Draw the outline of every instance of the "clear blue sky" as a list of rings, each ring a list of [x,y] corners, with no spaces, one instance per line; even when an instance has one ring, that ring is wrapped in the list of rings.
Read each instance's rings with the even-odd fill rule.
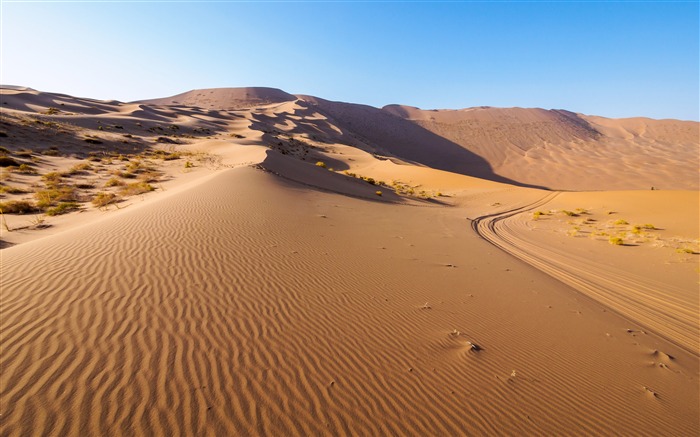
[[[2,62],[0,82],[73,95],[126,101],[167,96],[198,88],[249,86],[268,86],[329,99],[381,106],[394,102],[427,108],[458,108],[483,105],[557,108],[612,117],[642,116],[699,120],[699,2],[290,2],[167,2],[73,2],[14,3],[2,0]]]

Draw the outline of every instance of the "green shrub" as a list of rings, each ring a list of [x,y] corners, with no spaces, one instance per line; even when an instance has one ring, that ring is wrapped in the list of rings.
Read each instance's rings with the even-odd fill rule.
[[[13,200],[15,201],[0,202],[0,212],[4,213],[13,214],[28,214],[38,212],[37,207],[32,203],[28,201],[18,200]]]
[[[79,204],[75,202],[60,202],[57,206],[50,208],[45,209],[45,214],[49,216],[54,216],[63,214],[79,209]]]
[[[112,177],[105,183],[105,187],[124,186],[125,184],[126,183],[116,177]]]
[[[35,197],[37,200],[37,207],[46,208],[53,206],[58,202],[74,202],[78,200],[78,196],[74,187],[64,186],[57,186],[43,190],[35,192]]]
[[[26,174],[37,174],[37,171],[31,166],[24,163],[19,166],[18,171],[19,173]]]
[[[27,193],[27,191],[18,187],[10,186],[0,185],[0,193],[15,194],[20,194]]]
[[[43,174],[41,178],[47,186],[47,187],[51,187],[56,186],[61,183],[62,179],[62,175],[60,173],[56,172],[51,172],[49,173]]]
[[[141,194],[155,190],[155,188],[146,182],[135,182],[137,183],[132,183],[125,186],[120,190],[120,194],[126,196],[137,195]]]
[[[376,185],[376,182],[374,178],[368,177],[364,177],[363,175],[362,180],[363,180],[368,183],[372,185]]]
[[[68,175],[72,175],[83,174],[89,171],[93,170],[93,168],[89,163],[85,162],[85,163],[76,164],[70,169],[64,174]]]
[[[98,192],[92,200],[91,202],[98,208],[106,206],[110,204],[115,203],[119,200],[116,194],[108,192]]]

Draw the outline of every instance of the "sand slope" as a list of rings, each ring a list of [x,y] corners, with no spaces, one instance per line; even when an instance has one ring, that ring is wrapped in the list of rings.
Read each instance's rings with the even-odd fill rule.
[[[696,122],[672,120],[632,119],[611,119],[587,116],[559,110],[512,108],[476,108],[432,111],[395,105],[383,108],[388,112],[414,122],[422,127],[463,147],[486,160],[497,175],[523,183],[561,190],[601,190],[648,189],[652,186],[663,189],[698,189],[700,183],[696,173],[700,163],[700,125]]]
[[[697,394],[684,388],[697,382],[697,360],[648,335],[626,333],[628,322],[575,295],[558,282],[508,257],[467,232],[464,219],[445,209],[400,207],[317,192],[253,169],[234,169],[169,199],[116,215],[107,222],[3,250],[2,393],[2,435],[131,434],[407,434],[653,434],[692,435],[697,433]],[[478,343],[484,350],[471,353],[467,341]]]

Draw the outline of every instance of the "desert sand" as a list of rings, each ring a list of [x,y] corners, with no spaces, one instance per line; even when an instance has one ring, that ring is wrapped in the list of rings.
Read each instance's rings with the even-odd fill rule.
[[[173,97],[128,103],[100,101],[16,87],[0,90],[4,155],[35,170],[3,169],[3,201],[39,202],[53,172],[62,174],[57,190],[72,190],[75,205],[63,215],[3,213],[0,294],[0,435],[697,435],[700,431],[699,268],[698,123],[672,120],[612,119],[542,109],[498,108],[428,111],[393,104],[382,109],[263,88],[196,90]],[[113,193],[114,201],[99,207],[91,202],[100,193]],[[126,190],[132,182],[151,184],[142,194]]]

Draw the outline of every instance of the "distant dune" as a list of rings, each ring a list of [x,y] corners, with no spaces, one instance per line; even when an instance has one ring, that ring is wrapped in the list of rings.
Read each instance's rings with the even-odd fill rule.
[[[646,435],[695,436],[700,434],[700,305],[697,294],[700,245],[698,179],[698,123],[640,118],[615,120],[558,110],[498,108],[429,111],[394,105],[382,108],[338,102],[266,88],[196,90],[173,97],[126,103],[81,98],[18,87],[1,87],[0,104],[0,437],[87,435],[427,435]]]
[[[250,87],[246,88],[225,88],[193,90],[170,97],[145,100],[134,102],[155,105],[172,105],[193,106],[210,109],[233,109],[246,108],[273,103],[279,103],[296,100],[296,97],[281,90],[272,88],[258,87]]]
[[[582,115],[560,110],[509,108],[472,108],[460,110],[423,110],[405,106],[392,105],[382,108],[387,112],[411,121],[440,136],[450,140],[484,159],[498,175],[522,183],[542,186],[552,189],[577,190],[648,189],[652,186],[663,189],[698,189],[700,183],[697,174],[699,164],[700,124],[695,122],[672,120],[656,120],[641,118],[619,120]]]

